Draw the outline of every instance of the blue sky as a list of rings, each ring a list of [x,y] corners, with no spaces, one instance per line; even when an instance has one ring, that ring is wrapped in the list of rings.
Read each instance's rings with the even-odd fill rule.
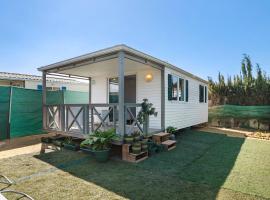
[[[254,63],[258,62],[269,75],[270,71],[270,1],[265,0],[208,0],[165,1],[151,0],[123,0],[119,1],[107,0],[87,1],[77,0],[48,0],[44,1],[34,0],[1,0],[0,5],[0,71],[40,74],[35,68],[117,44],[123,43],[171,63],[205,79],[209,76],[216,77],[219,70],[225,75],[239,73],[242,56],[245,53],[250,55]]]

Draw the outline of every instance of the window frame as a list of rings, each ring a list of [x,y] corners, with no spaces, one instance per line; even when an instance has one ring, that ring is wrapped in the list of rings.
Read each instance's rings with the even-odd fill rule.
[[[187,78],[186,80],[183,76],[177,75],[173,73],[169,73],[167,74],[171,75],[171,83],[173,83],[173,78],[174,76],[177,80],[177,91],[176,98],[174,98],[172,94],[170,95],[172,95],[170,100],[167,101],[174,102],[179,102],[184,103],[185,101],[185,103],[189,102],[185,100],[186,94],[186,82]],[[181,96],[181,100],[179,97],[180,81],[181,78],[183,85],[183,91],[182,89],[183,95]],[[167,87],[168,90],[169,86],[169,84]],[[172,92],[174,91],[171,88]]]
[[[199,84],[199,103],[205,103],[205,86],[201,84]],[[201,96],[201,90],[202,92],[202,99]]]

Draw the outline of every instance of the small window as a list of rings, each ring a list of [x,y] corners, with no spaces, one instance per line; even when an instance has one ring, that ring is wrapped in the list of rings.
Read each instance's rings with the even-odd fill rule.
[[[185,85],[186,89],[186,102],[188,102],[189,94],[189,83],[187,79],[186,82],[186,87]]]
[[[118,103],[119,89],[118,78],[109,78],[109,103]]]
[[[199,102],[203,103],[204,101],[204,86],[200,85],[199,86]]]
[[[205,85],[205,103],[207,103],[207,87]]]
[[[179,91],[178,89],[179,93],[178,91],[179,101],[184,101],[184,79],[180,78],[179,79]]]
[[[172,76],[172,100],[177,100],[178,93],[177,89],[178,91],[178,77],[174,76]]]
[[[62,86],[61,90],[62,89],[64,91],[68,90],[67,89],[67,87],[66,86]]]
[[[42,85],[37,85],[37,90],[42,90],[43,86],[42,88]]]

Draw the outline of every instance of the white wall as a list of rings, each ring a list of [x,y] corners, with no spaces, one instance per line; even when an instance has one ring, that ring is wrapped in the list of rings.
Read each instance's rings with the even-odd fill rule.
[[[88,83],[69,83],[55,82],[51,82],[47,81],[46,85],[48,86],[46,87],[59,87],[60,89],[64,86],[68,89],[66,90],[77,91],[88,92]],[[42,85],[42,81],[28,80],[26,80],[25,83],[25,88],[30,89],[37,89],[37,85]]]
[[[173,126],[178,128],[178,129],[187,127],[203,123],[208,121],[208,103],[199,103],[199,85],[208,86],[204,83],[186,76],[174,70],[168,69],[170,68],[165,68],[165,77],[164,75],[165,81],[165,128],[169,126]],[[189,81],[189,98],[188,102],[182,101],[168,101],[168,74],[174,74]]]
[[[136,103],[141,103],[144,98],[147,98],[153,105],[158,113],[158,117],[151,116],[150,119],[150,128],[160,129],[161,127],[161,71],[154,68],[150,69],[152,70],[142,70],[135,72],[130,72],[126,74],[129,75],[136,75]],[[92,79],[96,83],[92,84],[92,103],[108,103],[108,78],[110,77],[104,76],[94,76],[96,77],[92,77]],[[150,82],[146,82],[145,79],[145,75],[150,72],[153,76],[153,80]],[[139,109],[137,109],[138,113]]]
[[[161,71],[154,68],[150,71],[139,71],[137,74],[137,103],[141,103],[144,98],[148,99],[150,103],[153,103],[153,107],[155,107],[158,113],[157,117],[151,116],[150,119],[150,125],[149,123],[150,128],[159,129],[161,129]],[[146,82],[145,79],[145,75],[150,72],[153,76],[153,80],[150,82]]]

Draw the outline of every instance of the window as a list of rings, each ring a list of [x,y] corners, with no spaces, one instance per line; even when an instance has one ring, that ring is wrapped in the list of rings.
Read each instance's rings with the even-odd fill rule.
[[[200,85],[199,86],[199,102],[202,102],[203,104],[204,100],[204,86]]]
[[[172,76],[172,100],[177,100],[177,95],[178,91],[177,93],[178,87],[178,78],[176,76]]]
[[[205,103],[207,103],[207,87],[205,85]]]
[[[37,90],[42,90],[43,86],[42,88],[42,85],[37,85]]]
[[[67,89],[66,86],[62,86],[61,90],[62,89],[64,91],[68,90]]]
[[[118,78],[109,78],[109,103],[118,103],[118,97],[119,91]]]
[[[179,90],[178,91],[179,101],[184,101],[184,79],[180,78],[179,79]]]
[[[186,102],[188,102],[189,94],[189,87],[188,80],[186,80]]]
[[[185,101],[185,80],[174,75],[168,74],[168,100],[183,101]]]

